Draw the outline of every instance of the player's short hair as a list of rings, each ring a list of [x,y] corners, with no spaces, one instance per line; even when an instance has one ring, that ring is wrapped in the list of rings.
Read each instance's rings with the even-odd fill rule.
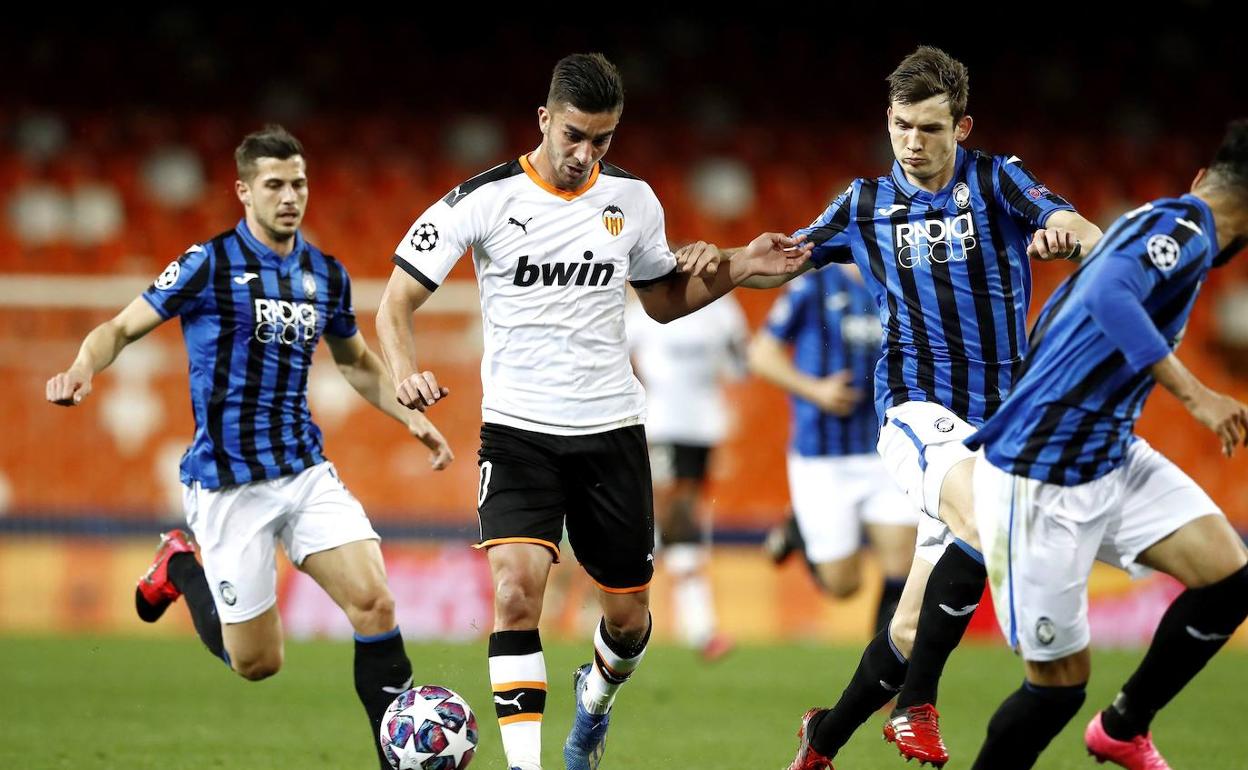
[[[261,158],[272,158],[284,160],[297,155],[302,156],[304,152],[303,146],[298,139],[281,126],[276,124],[268,124],[261,130],[247,135],[235,150],[235,160],[239,180],[249,181],[254,178],[257,172],[257,161]]]
[[[624,88],[617,68],[601,53],[571,54],[558,61],[553,71],[546,105],[568,104],[583,112],[590,113],[607,113],[622,109],[624,98]]]
[[[894,71],[887,77],[890,103],[913,104],[941,94],[947,95],[950,111],[955,122],[965,116],[969,93],[969,73],[965,65],[942,50],[931,46],[920,46],[912,53],[905,57]]]
[[[1248,119],[1240,118],[1229,123],[1226,134],[1209,167],[1209,175],[1217,185],[1235,188],[1242,195],[1248,196]]]

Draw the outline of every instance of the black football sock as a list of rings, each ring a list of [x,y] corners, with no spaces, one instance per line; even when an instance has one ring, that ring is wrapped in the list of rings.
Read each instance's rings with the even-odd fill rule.
[[[971,770],[1023,770],[1034,766],[1040,754],[1078,711],[1086,698],[1085,685],[1065,687],[1039,687],[1024,681],[1022,686],[1003,702],[989,722],[986,739]]]
[[[876,613],[875,630],[876,634],[887,629],[895,612],[903,591],[907,579],[903,577],[885,577]]]
[[[354,682],[357,694],[367,714],[370,723],[372,744],[376,749],[381,769],[388,770],[390,766],[381,749],[378,739],[382,719],[387,708],[396,697],[412,685],[412,667],[406,654],[400,631],[397,627],[391,631],[373,636],[355,635]]]
[[[193,554],[183,552],[174,554],[169,560],[167,568],[170,581],[183,595],[197,633],[205,647],[216,657],[228,662],[223,643],[221,625],[211,591],[207,583],[203,568]]]
[[[939,681],[949,657],[960,642],[983,594],[987,575],[981,554],[963,541],[957,539],[945,551],[932,570],[924,594],[908,673],[897,700],[897,707],[902,708],[926,703],[936,704]]]
[[[1119,741],[1148,733],[1152,719],[1206,664],[1226,642],[1248,615],[1248,565],[1219,582],[1203,588],[1186,590],[1176,598],[1163,616],[1145,657],[1112,704],[1103,711],[1102,722],[1107,733]]]
[[[810,744],[822,755],[831,759],[866,720],[893,697],[899,685],[905,678],[907,661],[893,645],[886,628],[868,644],[849,684],[834,707],[830,710],[816,715],[807,726]]]

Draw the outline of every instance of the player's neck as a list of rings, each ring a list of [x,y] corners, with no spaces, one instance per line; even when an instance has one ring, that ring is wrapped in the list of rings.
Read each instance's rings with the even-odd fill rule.
[[[908,172],[903,170],[903,172],[908,182],[921,190],[931,193],[937,193],[946,187],[953,178],[955,169],[954,164],[950,164],[947,168],[943,170],[939,175],[923,179],[917,179]]]
[[[550,161],[543,142],[538,148],[528,154],[527,158],[531,167],[545,183],[554,188],[561,189],[555,175],[553,166]]]
[[[275,239],[267,229],[262,226],[249,214],[246,218],[246,222],[248,229],[254,238],[279,257],[285,257],[293,252],[296,240],[294,234],[283,240]]]
[[[1242,234],[1248,233],[1248,209],[1238,196],[1215,189],[1199,189],[1192,192],[1209,206],[1215,225],[1218,250],[1225,249]]]

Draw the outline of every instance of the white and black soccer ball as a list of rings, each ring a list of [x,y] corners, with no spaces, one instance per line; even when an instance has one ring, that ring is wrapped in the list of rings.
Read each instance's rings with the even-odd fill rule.
[[[436,226],[430,223],[421,222],[417,224],[410,239],[411,246],[418,251],[425,252],[432,250],[437,246],[439,239],[439,234]]]
[[[466,701],[452,690],[437,685],[418,685],[400,694],[388,707],[381,722],[379,740],[384,755],[395,770],[464,770],[472,760],[478,741],[478,731],[475,716]]]

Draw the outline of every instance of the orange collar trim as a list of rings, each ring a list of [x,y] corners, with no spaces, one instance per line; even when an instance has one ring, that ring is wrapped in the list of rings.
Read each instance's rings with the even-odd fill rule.
[[[519,161],[527,176],[542,189],[567,201],[573,200],[592,188],[600,175],[601,162],[595,164],[585,184],[575,191],[562,190],[551,185],[543,179],[533,167],[526,154],[519,157]]]

